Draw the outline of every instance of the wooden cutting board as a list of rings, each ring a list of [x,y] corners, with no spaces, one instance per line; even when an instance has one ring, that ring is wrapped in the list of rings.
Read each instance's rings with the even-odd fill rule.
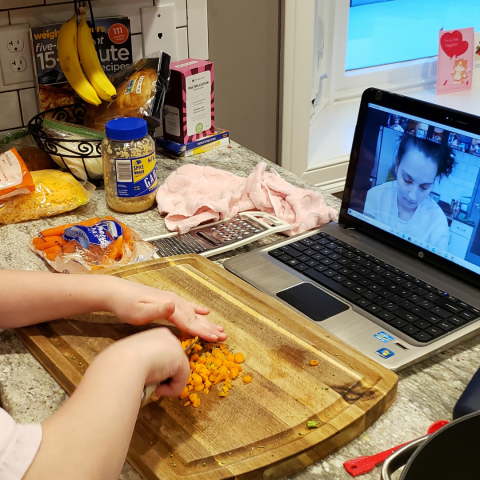
[[[141,409],[127,458],[145,479],[185,479],[194,480],[278,478],[308,466],[355,438],[384,413],[396,396],[397,376],[329,334],[322,329],[203,257],[195,255],[183,255],[115,269],[110,274],[162,289],[174,291],[191,301],[208,306],[211,310],[209,317],[213,322],[224,326],[229,336],[226,345],[246,354],[242,374],[249,374],[253,380],[249,385],[236,378],[229,396],[221,398],[213,387],[208,395],[200,393],[201,403],[199,408],[185,407],[179,398],[164,398]],[[97,324],[85,321],[62,320],[16,330],[17,335],[69,394],[73,392],[95,355],[120,338],[146,328],[162,328],[157,325],[139,327],[122,324]],[[307,420],[316,420],[318,428],[306,428]],[[320,360],[318,366],[309,366],[312,359]]]

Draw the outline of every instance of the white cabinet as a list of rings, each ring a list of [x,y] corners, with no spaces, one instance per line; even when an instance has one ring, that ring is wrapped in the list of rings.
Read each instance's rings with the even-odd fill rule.
[[[460,258],[464,258],[466,254],[467,250],[474,227],[470,226],[458,221],[453,220],[450,227],[450,237],[448,249],[449,253],[456,256]]]

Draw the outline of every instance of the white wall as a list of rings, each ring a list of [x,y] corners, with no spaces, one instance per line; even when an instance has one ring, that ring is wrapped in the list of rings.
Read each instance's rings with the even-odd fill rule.
[[[176,23],[177,56],[179,60],[190,57],[208,60],[207,0],[161,0],[165,3],[175,3]],[[73,1],[45,0],[0,0],[0,26],[18,24],[29,23],[31,27],[63,22],[69,19],[73,13]],[[15,85],[3,85],[0,73],[0,133],[26,126],[31,117],[38,113],[35,92],[35,86],[33,82],[27,82]],[[92,6],[95,17],[103,17],[121,15],[128,16],[131,24],[133,59],[137,60],[143,56],[143,40],[141,26],[140,8],[155,6],[155,0],[92,0]]]

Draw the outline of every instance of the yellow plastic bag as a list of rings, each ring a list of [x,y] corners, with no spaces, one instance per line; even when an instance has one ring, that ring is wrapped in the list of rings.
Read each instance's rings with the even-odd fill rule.
[[[70,173],[54,170],[39,170],[31,173],[35,187],[35,189],[32,193],[6,200],[0,206],[0,224],[8,224],[48,217],[73,210],[89,201],[95,188],[93,185],[87,182],[83,185],[74,178]]]

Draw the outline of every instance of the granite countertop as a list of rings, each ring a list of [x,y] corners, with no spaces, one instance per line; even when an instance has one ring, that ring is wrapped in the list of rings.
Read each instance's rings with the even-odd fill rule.
[[[335,453],[300,472],[284,477],[293,480],[345,480],[351,478],[343,468],[343,462],[361,455],[370,455],[425,434],[430,424],[439,419],[451,420],[453,407],[460,395],[480,364],[480,337],[478,336],[400,372],[397,397],[389,410],[361,435]],[[0,330],[0,396],[4,408],[20,423],[42,422],[58,409],[67,398],[67,394],[10,330]],[[112,215],[125,222],[145,237],[166,232],[163,221],[155,208],[139,214],[119,214],[107,208],[103,188],[98,188],[88,204],[72,212],[45,219],[0,227],[0,268],[49,271],[47,265],[29,249],[28,242],[30,238],[45,228],[95,216]],[[263,158],[232,142],[231,147],[222,147],[204,154],[184,159],[172,159],[158,156],[158,174],[160,183],[174,170],[184,164],[191,163],[219,168],[246,177]],[[221,265],[226,258],[285,237],[274,234],[259,241],[210,259]],[[281,168],[268,162],[284,178],[294,185],[319,191],[319,189]],[[141,480],[140,475],[126,462],[120,478],[124,480]],[[338,210],[341,204],[335,196],[325,194],[326,203]],[[372,472],[361,477],[366,480],[380,479],[380,468],[376,467]]]

